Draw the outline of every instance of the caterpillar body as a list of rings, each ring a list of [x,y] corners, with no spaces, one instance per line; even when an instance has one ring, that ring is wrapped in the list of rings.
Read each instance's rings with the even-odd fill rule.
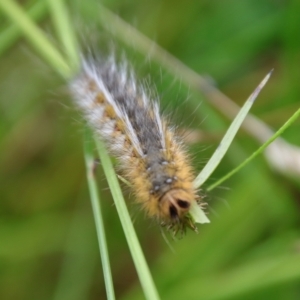
[[[89,124],[100,138],[104,140],[111,153],[119,159],[122,174],[131,184],[137,200],[142,206],[149,216],[154,217],[162,224],[176,230],[184,230],[187,226],[196,229],[195,225],[188,212],[193,201],[199,198],[193,186],[194,176],[189,158],[175,131],[160,114],[158,102],[142,84],[138,84],[133,70],[124,63],[117,63],[113,57],[105,61],[97,61],[92,58],[83,61],[80,72],[70,84],[70,90],[77,105],[85,116]]]

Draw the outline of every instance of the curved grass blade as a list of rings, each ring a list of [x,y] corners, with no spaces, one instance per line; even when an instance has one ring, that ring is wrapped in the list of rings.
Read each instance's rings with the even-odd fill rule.
[[[199,188],[210,176],[219,164],[222,159],[226,153],[230,145],[242,123],[253,104],[258,95],[264,86],[267,82],[271,75],[273,70],[266,75],[266,76],[257,87],[247,100],[244,105],[231,124],[225,135],[221,141],[218,147],[208,162],[203,169],[199,174],[194,181],[194,187]]]

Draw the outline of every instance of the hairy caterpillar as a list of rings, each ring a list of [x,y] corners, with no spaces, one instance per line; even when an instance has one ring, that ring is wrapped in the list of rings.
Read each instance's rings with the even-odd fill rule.
[[[118,64],[112,56],[106,61],[96,61],[93,57],[83,61],[80,72],[70,84],[71,92],[78,106],[83,112],[89,124],[94,130],[105,142],[108,148],[114,156],[118,157],[123,175],[132,185],[137,200],[145,210],[149,216],[157,218],[159,222],[175,230],[184,230],[187,226],[196,230],[195,224],[188,213],[193,202],[200,198],[193,187],[194,176],[188,155],[172,128],[160,114],[158,100],[150,98],[149,91],[142,85],[137,83],[134,73],[126,64]]]

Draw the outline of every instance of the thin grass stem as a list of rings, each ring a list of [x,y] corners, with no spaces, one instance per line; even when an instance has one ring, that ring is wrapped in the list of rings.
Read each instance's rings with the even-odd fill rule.
[[[72,29],[68,11],[63,0],[48,0],[48,2],[52,19],[54,25],[59,39],[64,48],[65,53],[70,65],[73,70],[77,70],[79,64],[78,49],[77,40],[73,30]]]
[[[278,131],[269,139],[261,146],[249,157],[242,163],[223,177],[211,185],[207,188],[207,192],[212,190],[219,185],[232,176],[245,166],[256,157],[260,154],[278,137],[294,122],[296,121],[300,114],[300,109],[298,109]]]
[[[87,178],[90,195],[96,228],[101,259],[106,290],[108,300],[115,300],[115,295],[113,285],[112,274],[110,266],[108,250],[106,241],[106,237],[103,219],[102,214],[100,198],[95,177],[95,161],[93,153],[92,135],[87,128],[86,132],[84,144],[84,154],[87,174]]]

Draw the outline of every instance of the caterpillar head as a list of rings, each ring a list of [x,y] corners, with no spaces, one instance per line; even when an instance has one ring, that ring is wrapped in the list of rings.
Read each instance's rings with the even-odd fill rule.
[[[184,232],[186,227],[187,226],[191,228],[195,231],[197,230],[195,225],[188,213],[190,209],[192,201],[195,201],[195,195],[192,191],[188,191],[181,189],[172,189],[163,196],[160,201],[160,207],[161,217],[163,221],[163,225],[167,225],[169,229],[173,229],[175,235],[179,230]]]

